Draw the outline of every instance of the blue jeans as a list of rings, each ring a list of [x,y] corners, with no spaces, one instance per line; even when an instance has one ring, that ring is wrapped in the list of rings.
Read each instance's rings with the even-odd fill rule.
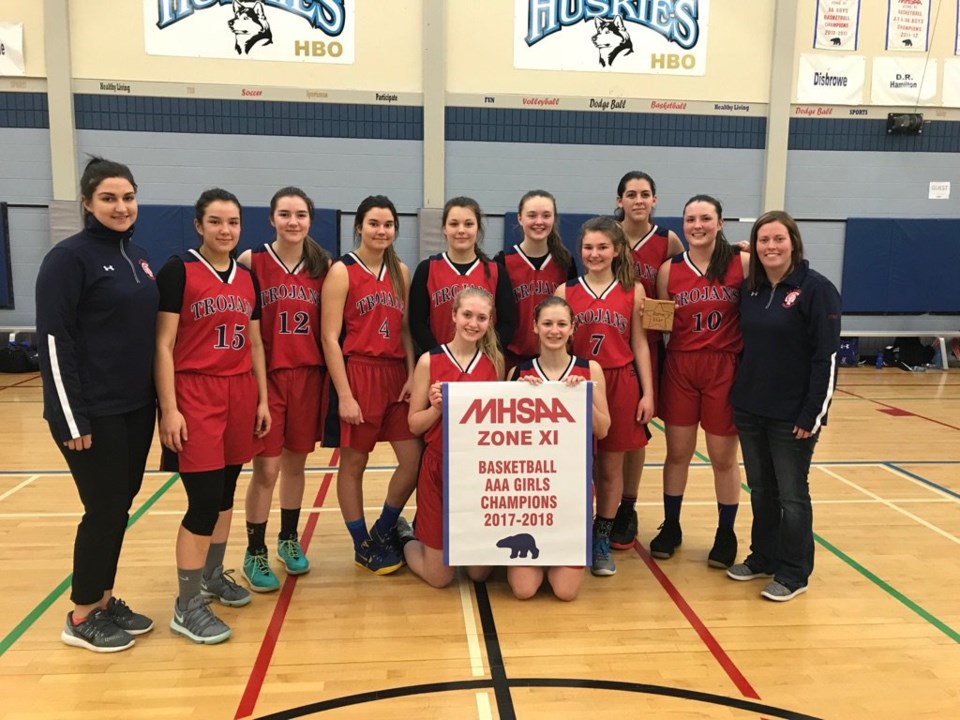
[[[764,417],[735,409],[734,420],[738,431],[748,484],[750,489],[753,520],[751,535],[751,553],[745,561],[754,571],[772,573],[777,581],[791,589],[806,586],[814,565],[814,548],[811,499],[809,494],[808,473],[819,433],[805,440],[797,440],[793,434],[794,423]]]

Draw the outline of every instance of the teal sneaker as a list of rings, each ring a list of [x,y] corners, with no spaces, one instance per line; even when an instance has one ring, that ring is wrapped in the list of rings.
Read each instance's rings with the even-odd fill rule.
[[[246,550],[244,557],[242,569],[242,573],[253,592],[271,592],[277,590],[280,586],[280,582],[270,567],[268,556],[266,552],[252,554]]]
[[[301,545],[297,537],[284,539],[282,538],[278,539],[278,549],[277,554],[279,559],[284,563],[287,574],[292,575],[298,575],[307,573],[310,569],[310,564],[304,553]]]

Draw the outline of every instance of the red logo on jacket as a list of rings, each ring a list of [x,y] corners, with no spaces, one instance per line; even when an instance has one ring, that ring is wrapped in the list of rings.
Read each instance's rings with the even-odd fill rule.
[[[785,308],[789,308],[793,306],[799,298],[801,293],[800,289],[790,290],[786,295],[782,306]]]

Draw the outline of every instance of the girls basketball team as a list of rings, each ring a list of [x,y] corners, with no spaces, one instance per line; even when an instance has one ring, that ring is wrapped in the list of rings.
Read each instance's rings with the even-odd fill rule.
[[[659,414],[667,430],[662,525],[649,547],[655,558],[670,558],[681,544],[680,511],[699,424],[705,432],[718,501],[717,535],[707,561],[739,580],[770,576],[781,589],[764,597],[784,601],[805,590],[813,558],[778,557],[777,478],[753,441],[747,480],[774,502],[758,529],[756,503],[752,554],[738,566],[734,525],[739,499],[738,430],[730,397],[744,343],[740,328],[740,290],[745,278],[768,265],[788,281],[803,262],[798,231],[784,212],[753,231],[750,252],[741,252],[725,240],[720,202],[698,194],[683,209],[685,249],[676,235],[653,224],[656,184],[645,172],[628,172],[618,184],[616,218],[596,217],[583,225],[578,243],[582,275],[560,239],[555,198],[541,189],[523,195],[516,214],[523,240],[490,259],[482,252],[483,216],[475,199],[450,199],[441,214],[446,251],[421,262],[412,276],[393,248],[400,219],[392,202],[382,195],[365,198],[355,212],[355,248],[335,261],[309,236],[314,202],[300,188],[284,187],[270,201],[274,240],[236,257],[242,222],[240,200],[224,189],[205,190],[196,203],[194,224],[200,244],[153,274],[142,250],[129,242],[137,216],[136,186],[127,166],[94,158],[80,181],[87,229],[51,250],[40,271],[45,287],[63,287],[62,303],[37,290],[46,418],[71,469],[86,511],[74,547],[73,607],[61,636],[66,643],[98,652],[124,651],[154,624],[114,596],[113,586],[127,512],[142,478],[152,420],[152,392],[143,376],[152,363],[165,467],[179,470],[188,502],[176,539],[178,587],[170,628],[197,643],[214,644],[229,639],[232,630],[209,608],[212,601],[237,608],[251,602],[250,592],[223,567],[241,465],[254,460],[245,502],[248,541],[241,572],[251,591],[269,592],[281,586],[269,558],[266,530],[275,487],[279,480],[280,518],[276,549],[280,567],[292,576],[311,569],[298,538],[306,458],[318,441],[341,452],[336,494],[358,565],[382,576],[406,565],[430,585],[444,588],[455,575],[443,562],[441,385],[456,381],[594,382],[595,496],[592,573],[604,577],[617,573],[612,550],[636,544],[636,500],[651,418]],[[584,567],[509,567],[506,579],[517,598],[531,598],[546,579],[558,599],[573,600],[580,589]],[[370,452],[379,441],[389,441],[398,459],[379,516],[369,529],[364,515],[363,478]],[[824,411],[798,435],[807,451],[791,478],[802,485],[833,384],[820,363],[815,390]],[[641,327],[647,297],[675,300],[675,322],[668,340]],[[86,349],[92,341],[109,344],[118,358],[139,358],[143,329],[153,330],[144,359],[107,373]],[[82,266],[105,259],[132,271],[91,279]],[[811,356],[829,355],[832,327],[821,333]],[[412,528],[400,513],[416,488],[417,511]],[[789,538],[807,538],[808,522],[791,524]],[[837,304],[822,283],[815,288],[830,312]],[[485,580],[490,568],[470,567],[470,579]],[[124,452],[100,453],[106,441]],[[88,541],[98,532],[109,544]]]

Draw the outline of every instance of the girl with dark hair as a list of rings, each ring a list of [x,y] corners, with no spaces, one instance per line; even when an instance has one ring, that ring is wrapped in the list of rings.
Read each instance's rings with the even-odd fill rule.
[[[635,275],[643,285],[647,297],[656,298],[656,275],[662,263],[683,251],[683,246],[674,232],[653,224],[653,213],[657,203],[655,180],[647,173],[635,170],[625,174],[618,183],[615,217],[620,223],[631,251]],[[624,460],[624,489],[611,534],[611,547],[615,549],[630,549],[635,541],[638,524],[635,506],[645,459],[645,448],[626,453]],[[659,386],[659,369],[664,349],[662,334],[658,331],[646,330],[650,348],[652,376],[654,388]]]
[[[586,380],[594,383],[592,408],[593,430],[595,442],[604,438],[609,431],[611,420],[608,408],[603,370],[597,362],[574,356],[569,353],[568,346],[573,333],[573,315],[569,304],[560,297],[550,296],[538,303],[534,311],[534,332],[538,339],[539,355],[523,362],[512,371],[510,379],[538,385],[544,382],[562,382],[568,385],[576,385]],[[506,578],[516,598],[523,600],[533,598],[546,578],[556,598],[566,601],[575,600],[584,576],[583,567],[508,566]]]
[[[610,552],[610,534],[623,488],[623,463],[625,453],[645,447],[650,436],[645,426],[652,418],[655,406],[648,343],[641,322],[642,308],[645,295],[642,285],[636,281],[625,237],[618,223],[610,217],[597,217],[586,222],[582,227],[580,241],[581,260],[586,270],[584,275],[558,288],[555,295],[566,299],[572,309],[574,326],[573,351],[579,357],[594,360],[603,368],[611,417],[620,418],[599,443],[595,464],[596,513],[593,530],[593,575],[604,576],[615,575],[616,567]]]
[[[557,287],[578,276],[575,263],[563,243],[559,232],[555,198],[546,190],[532,190],[524,194],[519,203],[517,219],[523,234],[522,242],[497,254],[494,260],[502,266],[511,286],[516,310],[516,329],[510,342],[505,349],[506,363],[509,369],[538,355],[538,343],[534,322],[534,310],[543,299],[551,296]]]
[[[369,196],[357,208],[354,230],[358,247],[333,264],[324,282],[321,301],[323,349],[332,386],[329,413],[337,412],[338,418],[329,418],[327,428],[334,431],[324,439],[324,445],[342,448],[336,491],[343,519],[354,542],[355,563],[379,575],[395,572],[404,563],[396,526],[402,509],[415,487],[422,443],[411,433],[407,420],[414,365],[413,343],[410,336],[407,308],[408,268],[400,261],[393,246],[398,226],[397,211],[386,196]],[[389,483],[381,515],[368,533],[364,515],[362,480],[369,456],[378,441],[389,441],[399,461]]]
[[[829,280],[809,267],[796,222],[784,211],[771,211],[758,218],[751,231],[751,264],[740,306],[740,324],[743,336],[741,363],[731,394],[753,511],[750,556],[727,570],[728,577],[742,582],[756,578],[770,578],[760,596],[773,601],[786,602],[806,591],[814,560],[814,539],[808,477],[810,462],[835,389],[840,335],[840,295]]]
[[[228,640],[232,630],[209,609],[210,597],[237,608],[251,602],[250,592],[236,584],[223,567],[237,480],[243,464],[249,461],[270,429],[265,360],[260,331],[259,289],[252,273],[233,258],[241,230],[241,206],[235,195],[217,187],[202,193],[196,204],[194,225],[201,241],[200,247],[168,261],[157,276],[161,297],[158,317],[155,373],[160,409],[160,437],[165,449],[165,467],[172,470],[170,453],[176,453],[176,464],[186,491],[188,506],[178,532],[176,550],[179,592],[170,626],[173,631],[203,645]]]
[[[306,456],[313,451],[325,407],[323,402],[326,373],[320,339],[320,300],[323,281],[332,259],[308,234],[314,215],[314,204],[302,189],[287,186],[276,192],[270,202],[270,221],[277,231],[274,241],[240,255],[239,262],[252,270],[261,291],[261,327],[266,357],[271,430],[264,439],[262,451],[253,460],[253,472],[246,496],[247,549],[241,570],[253,591],[266,592],[278,589],[280,584],[269,563],[265,536],[273,493],[278,477],[280,481],[280,528],[276,553],[288,575],[308,573],[310,566],[298,539],[298,526],[305,485]]]
[[[453,579],[456,569],[443,563],[443,471],[442,384],[450,382],[466,381],[475,382],[502,380],[504,371],[503,358],[498,348],[494,329],[494,300],[488,291],[478,287],[467,287],[457,294],[452,303],[455,334],[451,341],[435,348],[419,357],[415,372],[408,419],[411,432],[424,436],[425,447],[418,473],[416,529],[415,536],[404,528],[403,552],[409,568],[433,587],[446,587]],[[489,567],[470,567],[467,571],[471,580],[484,581],[489,573]]]
[[[36,287],[36,317],[45,419],[76,484],[84,510],[75,537],[71,597],[74,606],[60,635],[63,643],[101,653],[124,650],[134,645],[134,637],[152,630],[153,620],[132,610],[114,594],[114,582],[132,501],[139,491],[155,427],[156,398],[152,375],[155,318],[160,296],[144,249],[131,242],[138,209],[135,182],[128,166],[95,157],[87,163],[80,182],[84,229],[51,248],[40,266]]]
[[[516,321],[516,311],[508,277],[486,256],[481,247],[484,232],[482,212],[477,202],[471,198],[457,197],[446,202],[442,215],[442,231],[447,243],[447,250],[420,262],[414,274],[410,289],[410,303],[411,331],[418,353],[426,352],[440,344],[450,341],[454,334],[452,301],[464,287],[475,286],[485,289],[495,298],[496,312],[496,333],[501,347],[508,345],[513,337]]]
[[[698,424],[703,427],[714,478],[718,507],[718,526],[708,560],[710,567],[727,568],[736,560],[737,544],[734,525],[739,503],[740,477],[737,461],[737,434],[729,398],[743,341],[739,326],[740,287],[747,271],[749,256],[728,243],[723,233],[722,207],[717,200],[706,195],[696,195],[684,206],[684,233],[690,250],[662,264],[657,277],[658,298],[675,300],[674,322],[667,349],[660,389],[660,417],[664,420],[667,452],[663,473],[664,493],[664,521],[657,536],[649,543],[652,556],[663,559],[671,557],[682,540],[680,512],[691,460],[696,447]]]

